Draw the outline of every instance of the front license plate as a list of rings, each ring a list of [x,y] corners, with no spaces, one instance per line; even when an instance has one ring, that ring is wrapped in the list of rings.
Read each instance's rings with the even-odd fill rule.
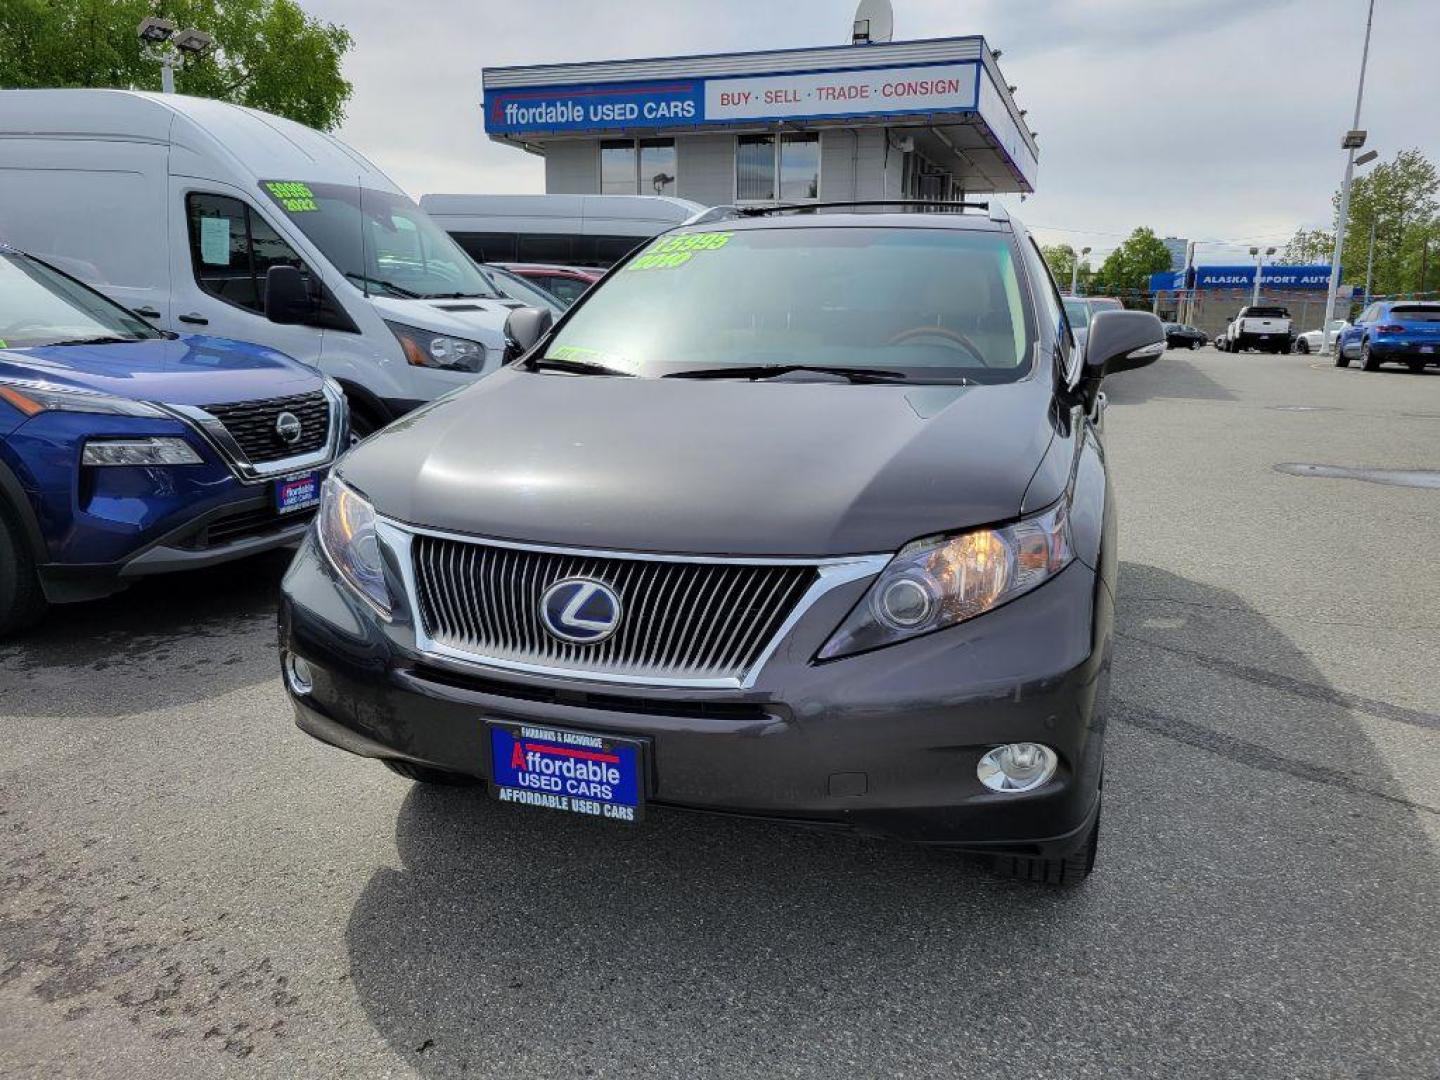
[[[643,811],[644,741],[511,722],[489,721],[492,767],[491,794],[501,802],[603,818],[623,823],[640,821]]]
[[[312,506],[319,501],[320,475],[317,471],[279,479],[275,483],[275,507],[278,513],[285,514]]]

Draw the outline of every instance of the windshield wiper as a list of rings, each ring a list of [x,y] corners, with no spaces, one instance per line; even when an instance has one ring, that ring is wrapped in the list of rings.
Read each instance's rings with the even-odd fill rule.
[[[634,378],[634,372],[592,361],[564,358],[541,357],[527,361],[524,366],[529,370],[549,369],[584,375],[615,375]]]
[[[853,383],[886,383],[909,381],[903,372],[873,368],[860,368],[805,364],[776,364],[772,365],[742,365],[674,371],[661,377],[668,378],[707,379],[737,379],[762,380],[774,378],[794,372],[809,372],[832,375],[844,378]]]
[[[131,343],[147,339],[135,337],[122,337],[110,335],[61,340],[49,343],[50,346],[75,346]]]
[[[489,299],[503,299],[500,295],[495,293],[473,292],[437,292],[418,294],[420,299],[466,299],[470,298]]]
[[[415,299],[422,298],[421,294],[395,284],[384,279],[373,277],[355,272],[346,272],[345,277],[378,285],[389,290],[402,298]]]

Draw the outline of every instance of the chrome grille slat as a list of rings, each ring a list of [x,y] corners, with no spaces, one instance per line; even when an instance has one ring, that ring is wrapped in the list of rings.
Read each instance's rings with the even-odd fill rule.
[[[600,676],[698,680],[741,680],[757,662],[820,574],[817,566],[800,562],[743,562],[538,550],[417,532],[411,543],[411,562],[422,632],[435,645],[467,658]],[[538,600],[554,582],[577,576],[605,582],[621,599],[622,615],[616,633],[593,646],[560,641],[543,629]]]

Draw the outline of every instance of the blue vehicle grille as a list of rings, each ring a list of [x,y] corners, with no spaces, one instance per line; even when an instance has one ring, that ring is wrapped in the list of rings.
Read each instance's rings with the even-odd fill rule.
[[[317,451],[327,444],[331,419],[329,403],[322,390],[307,394],[245,402],[209,405],[205,406],[207,412],[219,419],[251,464],[264,464]],[[286,442],[278,433],[277,420],[285,412],[300,420],[301,436],[295,442]]]

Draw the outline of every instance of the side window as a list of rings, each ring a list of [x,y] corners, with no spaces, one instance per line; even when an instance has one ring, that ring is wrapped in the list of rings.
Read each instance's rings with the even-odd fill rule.
[[[586,283],[578,279],[566,277],[550,277],[541,282],[547,289],[567,304],[573,303],[588,287]]]
[[[192,263],[197,282],[204,291],[227,302],[263,314],[265,274],[272,265],[290,265],[306,270],[302,260],[283,238],[262,218],[240,199],[205,193],[192,193],[187,198],[187,214]]]

